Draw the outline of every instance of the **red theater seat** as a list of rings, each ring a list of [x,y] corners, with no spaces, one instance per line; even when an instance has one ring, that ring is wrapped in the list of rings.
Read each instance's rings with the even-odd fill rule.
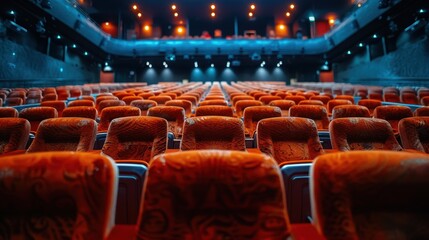
[[[29,138],[30,128],[30,124],[27,119],[17,118],[0,118],[0,154],[11,152],[17,150],[23,150],[25,147]]]
[[[244,110],[248,107],[255,106],[262,106],[263,104],[263,103],[257,100],[239,100],[235,105],[235,110],[237,117],[241,118],[243,115]]]
[[[0,208],[2,223],[1,233],[7,238],[20,239],[106,239],[114,225],[114,212],[117,193],[117,186],[118,170],[114,163],[111,159],[95,154],[71,152],[45,152],[10,156],[2,158],[0,162],[0,169],[6,170],[0,179],[0,186],[14,186],[0,188]]]
[[[279,163],[295,160],[310,160],[319,155],[325,153],[320,142],[315,122],[313,120],[305,118],[290,117],[286,118],[282,117],[274,118],[264,119],[259,122],[257,128],[257,137],[258,149],[262,152],[274,158]]]
[[[299,117],[313,119],[316,124],[318,131],[322,130],[326,131],[328,129],[329,125],[329,119],[327,111],[325,107],[324,106],[310,105],[295,105],[297,106],[292,106],[289,110],[289,116],[292,117]]]
[[[61,117],[64,109],[66,108],[66,104],[65,101],[45,101],[41,103],[40,106],[45,107],[52,107],[56,109],[58,114],[58,117]]]
[[[335,106],[344,105],[352,105],[352,102],[348,101],[350,100],[338,99],[332,99],[334,100],[330,100],[327,105],[328,114],[331,115],[332,113],[332,111]]]
[[[72,101],[68,103],[68,107],[87,106],[88,107],[95,107],[95,105],[94,101],[88,100],[75,100],[73,101]]]
[[[91,119],[96,120],[96,119],[98,115],[97,111],[94,107],[82,106],[77,106],[75,107],[71,107],[64,109],[62,117],[74,117],[87,118]]]
[[[126,106],[125,102],[121,100],[103,100],[98,104],[98,108],[97,109],[99,114],[106,108],[111,107]]]
[[[157,102],[158,106],[162,106],[168,101],[172,100],[171,96],[167,96],[165,95],[163,96],[155,96],[149,97],[149,100],[153,100],[153,101]]]
[[[275,106],[280,108],[282,112],[282,116],[289,116],[289,110],[292,106],[296,105],[294,101],[290,100],[275,100],[271,102],[270,102],[269,106]]]
[[[215,105],[226,106],[228,106],[227,102],[224,100],[206,100],[201,102],[200,101],[199,106]]]
[[[190,117],[192,113],[192,102],[191,102],[187,100],[170,100],[172,101],[167,101],[165,104],[165,106],[173,106],[182,107],[185,111],[185,115],[186,117]]]
[[[381,119],[363,118],[338,118],[331,121],[329,128],[330,136],[333,149],[341,151],[362,150],[390,150],[399,151],[403,149],[399,144],[394,135],[393,130],[389,123],[385,120]]]
[[[376,118],[383,119],[388,121],[392,127],[395,134],[398,132],[398,124],[401,119],[414,116],[410,108],[405,106],[379,106],[374,110],[373,114],[374,118]]]
[[[415,116],[429,116],[429,106],[424,106],[426,107],[421,107],[416,109],[413,114]],[[1,111],[1,107],[0,109]]]
[[[191,150],[212,149],[245,151],[245,139],[243,122],[236,118],[217,116],[206,116],[202,117],[195,117],[186,119],[180,148],[182,151]]]
[[[26,108],[20,111],[19,116],[21,118],[27,119],[30,123],[31,125],[31,132],[36,132],[41,121],[51,118],[57,118],[58,114],[56,109],[52,107],[34,107],[30,108]]]
[[[245,130],[245,134],[251,137],[253,137],[257,127],[258,122],[263,119],[277,117],[281,117],[281,109],[277,107],[267,106],[250,106],[252,107],[248,107],[244,110],[243,117],[244,124]]]
[[[0,107],[0,118],[17,118],[19,114],[19,113],[15,108],[9,107]]]
[[[131,106],[139,108],[141,111],[141,116],[146,116],[147,114],[148,109],[150,108],[158,105],[157,102],[150,100],[134,100],[136,101],[132,101],[130,105]]]
[[[428,211],[429,193],[421,190],[429,187],[429,155],[401,152],[377,151],[358,151],[323,155],[316,158],[311,170],[310,183],[312,195],[313,221],[320,233],[327,239],[429,239],[429,225]]]
[[[399,123],[399,133],[401,138],[402,146],[406,149],[412,149],[423,152],[429,153],[429,117],[411,117],[402,119]]]
[[[47,119],[41,122],[36,134],[35,138],[26,152],[36,152],[59,151],[68,151],[85,152],[93,149],[97,131],[97,124],[95,120],[84,118],[53,118],[51,119]]]
[[[267,239],[276,240],[287,239],[290,234],[290,228],[285,203],[285,198],[282,181],[278,167],[274,160],[260,154],[232,151],[205,151],[200,150],[174,153],[159,156],[152,160],[148,171],[148,175],[143,196],[142,209],[138,229],[138,239],[245,239],[254,240]]]
[[[206,106],[201,106],[196,108],[195,112],[195,116],[220,116],[233,117],[233,110],[231,107],[218,105],[204,105]]]
[[[374,109],[379,106],[382,106],[382,102],[380,100],[370,99],[361,99],[363,100],[359,100],[358,105],[367,107],[370,112],[371,117],[373,114]]]
[[[156,117],[141,116],[139,117],[124,117],[112,120],[109,129],[107,133],[107,137],[102,149],[102,153],[111,157],[116,160],[126,160],[130,159],[141,160],[148,162],[155,156],[164,153],[167,148],[167,121],[164,119]]]
[[[100,117],[100,121],[98,127],[98,131],[101,132],[107,131],[112,120],[117,118],[133,116],[140,116],[141,112],[139,108],[128,106],[118,106],[114,107],[109,107],[102,110]]]
[[[179,138],[182,136],[183,126],[185,118],[185,111],[182,107],[172,106],[157,106],[150,108],[147,113],[148,116],[158,117],[166,119],[168,122],[168,131],[172,133],[173,133],[175,138]]]
[[[332,117],[334,119],[340,118],[357,117],[370,117],[370,113],[368,109],[366,107],[358,105],[340,105],[333,108]]]

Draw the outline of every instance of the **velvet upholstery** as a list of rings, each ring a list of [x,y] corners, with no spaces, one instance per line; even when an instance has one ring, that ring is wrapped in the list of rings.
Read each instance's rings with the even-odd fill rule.
[[[149,162],[153,157],[166,151],[167,147],[167,126],[168,124],[166,120],[158,117],[141,116],[139,117],[125,117],[112,120],[109,129],[107,133],[107,137],[102,149],[102,153],[111,157],[116,160],[142,160]]]
[[[398,124],[401,119],[414,116],[410,108],[405,106],[379,106],[374,110],[373,114],[374,118],[378,118],[383,119],[388,121],[392,127],[394,132],[397,133],[398,131]]]
[[[70,107],[85,106],[90,107],[95,107],[95,103],[93,101],[89,100],[86,100],[82,99],[80,100],[75,100],[68,103],[68,107]]]
[[[305,98],[307,97],[301,96],[293,95],[295,96],[287,96],[283,99],[287,100],[291,100],[294,101],[297,106],[299,103],[300,102],[307,99]]]
[[[120,100],[115,96],[110,95],[106,96],[99,96],[96,98],[96,102],[95,102],[97,109],[99,108],[99,104],[103,101],[108,100]]]
[[[370,117],[370,113],[368,109],[364,106],[356,105],[340,105],[333,108],[332,117],[334,119],[338,118],[357,117]]]
[[[415,116],[429,116],[429,106],[426,106],[422,107],[415,109],[414,113],[412,114]],[[1,107],[0,109],[1,111]]]
[[[429,239],[429,225],[428,210],[429,195],[426,190],[429,186],[429,155],[403,152],[381,151],[357,151],[352,152],[328,154],[317,157],[311,169],[310,183],[313,214],[313,220],[319,232],[323,234],[328,240],[336,239]]]
[[[26,108],[20,111],[19,116],[20,118],[24,118],[28,120],[30,122],[31,126],[31,132],[36,132],[40,122],[46,119],[53,118],[57,118],[58,114],[56,109],[52,107],[33,107],[29,108]]]
[[[122,97],[122,101],[123,101],[127,104],[125,105],[130,105],[132,101],[139,100],[143,100],[143,98],[142,97],[134,96],[127,96],[123,98]]]
[[[363,100],[359,100],[358,105],[367,107],[370,112],[371,117],[375,108],[382,105],[382,102],[380,100],[372,99],[361,99]]]
[[[265,105],[269,105],[271,101],[278,100],[282,100],[282,98],[278,96],[262,96],[262,97],[258,99]]]
[[[199,107],[200,106],[215,105],[228,106],[227,102],[224,100],[204,100],[199,103]]]
[[[298,105],[311,105],[324,106],[324,103],[322,101],[318,100],[302,100],[304,101],[300,101]]]
[[[217,105],[205,105],[203,106],[197,107],[195,110],[195,116],[220,116],[233,117],[233,109],[232,107]]]
[[[292,106],[296,105],[294,101],[290,100],[275,100],[270,102],[269,106],[273,106],[278,107],[280,108],[282,112],[282,116],[289,116],[289,110]]]
[[[183,151],[192,150],[211,149],[230,150],[245,151],[245,139],[243,122],[237,118],[217,116],[204,116],[202,117],[194,117],[186,119],[185,121],[182,139],[180,149]]]
[[[162,93],[158,96],[167,96],[171,97],[171,100],[175,100],[177,98],[177,94],[176,93],[168,92],[164,92],[166,93]]]
[[[258,122],[263,119],[275,117],[281,117],[281,109],[277,107],[269,106],[250,106],[252,107],[248,107],[244,110],[243,117],[244,123],[245,133],[251,137],[253,137],[254,133],[256,130]]]
[[[329,130],[333,149],[336,149],[340,151],[363,150],[389,150],[400,151],[402,148],[397,141],[394,135],[393,130],[389,123],[385,120],[381,119],[363,118],[339,118],[332,120],[329,126]]]
[[[141,216],[138,223],[138,239],[245,239],[252,240],[269,239],[274,240],[287,239],[290,233],[289,223],[285,203],[285,197],[282,180],[279,169],[275,161],[268,157],[260,154],[232,151],[202,150],[198,151],[188,151],[161,155],[152,160],[149,168],[143,196]]]
[[[166,119],[168,122],[168,131],[173,133],[176,138],[180,138],[182,136],[183,126],[185,118],[185,111],[182,107],[172,106],[157,106],[149,109],[147,113],[148,116],[158,117]]]
[[[316,124],[318,130],[327,130],[329,126],[329,120],[327,111],[325,107],[324,106],[310,105],[295,105],[297,106],[292,106],[289,110],[289,116],[292,117],[299,117],[313,119]]]
[[[400,97],[395,93],[391,93],[387,92],[389,93],[384,93],[383,96],[383,100],[386,102],[401,102],[400,99]]]
[[[286,118],[282,117],[278,117],[276,118],[263,119],[259,122],[257,128],[257,139],[258,149],[262,152],[274,158],[279,163],[295,160],[310,160],[319,155],[325,153],[320,142],[315,122],[312,120],[307,118],[291,117]]]
[[[23,98],[17,97],[8,97],[6,100],[6,104],[4,105],[9,106],[18,106],[23,104],[24,102]]]
[[[55,93],[51,93],[49,94],[43,95],[42,102],[47,101],[54,101],[58,100],[58,95]]]
[[[192,102],[193,106],[197,106],[198,98],[196,96],[188,95],[181,95],[181,96],[176,98],[176,100],[187,100],[191,102]]]
[[[254,97],[246,95],[237,95],[239,96],[235,96],[231,98],[232,103],[232,107],[233,106],[235,107],[237,102],[243,100],[255,100]]]
[[[66,108],[66,104],[65,101],[62,101],[58,100],[56,101],[45,101],[40,104],[40,106],[45,107],[52,107],[56,109],[58,114],[58,117],[61,117],[64,109]]]
[[[239,118],[243,117],[243,113],[245,109],[246,108],[252,106],[263,106],[263,103],[257,100],[239,100],[239,101],[235,103],[235,112],[238,118],[239,116]]]
[[[144,92],[146,93],[142,93],[138,94],[138,96],[143,98],[144,100],[148,100],[150,96],[151,97],[156,95],[155,94],[148,92]]]
[[[97,119],[98,113],[95,107],[81,106],[76,106],[74,107],[70,107],[66,108],[63,112],[63,116],[61,117],[72,117],[89,118],[95,120]]]
[[[223,95],[214,95],[210,96],[207,96],[203,99],[208,101],[213,100],[223,100],[225,99]]]
[[[84,118],[54,118],[50,119],[47,119],[41,122],[35,138],[26,152],[67,151],[85,152],[93,149],[97,131],[97,124],[95,120]]]
[[[102,132],[108,130],[110,123],[113,119],[124,117],[135,116],[140,116],[141,112],[139,108],[134,107],[130,106],[119,106],[115,107],[110,107],[106,108],[101,112],[100,121],[98,127],[98,131]]]
[[[419,104],[419,101],[417,95],[415,93],[403,92],[402,92],[400,96],[401,102],[407,104]]]
[[[424,106],[429,106],[429,96],[425,96],[420,99],[420,104]]]
[[[157,102],[158,106],[160,106],[164,105],[167,101],[174,100],[169,96],[163,95],[165,96],[155,96],[149,97],[149,100],[153,100],[153,101]]]
[[[423,152],[429,153],[429,117],[411,117],[402,119],[399,123],[399,132],[402,144],[405,149],[412,149]]]
[[[348,101],[349,100],[339,99],[333,99],[328,102],[327,107],[328,113],[329,115],[332,114],[332,111],[335,106],[344,105],[352,105],[352,102]]]
[[[101,117],[101,112],[106,108],[110,107],[125,106],[126,106],[125,102],[121,100],[104,100],[99,103],[98,106],[97,110]]]
[[[328,105],[326,104],[332,99],[328,96],[324,95],[318,95],[310,97],[310,100],[318,100],[322,102],[323,102],[324,105]]]
[[[23,150],[25,147],[29,138],[30,128],[30,124],[28,120],[20,118],[0,118],[0,154],[11,152],[17,150]]]
[[[192,113],[192,102],[191,102],[187,100],[170,100],[172,101],[167,101],[165,104],[165,106],[173,106],[182,107],[185,111],[185,115],[186,117],[190,117]]]
[[[0,107],[0,118],[17,118],[19,114],[19,113],[15,108],[9,107]]]
[[[157,102],[156,102],[152,100],[134,100],[136,101],[132,101],[130,105],[131,106],[139,108],[141,111],[141,116],[146,116],[147,114],[148,109],[150,108],[158,105]]]
[[[114,162],[110,159],[96,154],[69,152],[51,152],[47,153],[37,153],[17,155],[1,158],[0,165],[2,172],[0,194],[0,221],[1,225],[0,232],[0,238],[7,239],[105,239],[114,225],[114,218],[117,189],[117,182],[118,172]]]
[[[338,95],[333,99],[343,100],[347,100],[351,102],[353,105],[354,103],[354,97],[350,95]]]

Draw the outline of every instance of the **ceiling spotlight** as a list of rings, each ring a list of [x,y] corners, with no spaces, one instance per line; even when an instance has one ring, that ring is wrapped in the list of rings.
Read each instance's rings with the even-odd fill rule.
[[[137,10],[138,8],[136,4],[135,4],[132,6],[133,10]]]
[[[290,9],[294,9],[295,7],[295,5],[294,4],[290,4],[289,8],[290,6]]]
[[[174,13],[174,17],[178,17],[179,14],[176,12]]]
[[[194,62],[194,67],[197,68],[198,68],[198,62]]]
[[[286,14],[286,17],[290,17],[291,13],[290,15],[290,12],[286,12],[285,16]]]
[[[213,10],[216,9],[216,5],[215,4],[211,4],[210,8]]]
[[[149,66],[151,64],[148,62],[146,62],[146,65]]]
[[[85,56],[88,56],[88,52],[86,50],[84,53]]]
[[[230,68],[230,64],[229,60],[226,64],[226,67],[229,68]]]
[[[142,13],[138,13],[137,15],[140,19],[142,17]]]
[[[72,44],[71,48],[72,47],[73,48],[77,48],[77,45],[76,44]]]
[[[309,21],[311,22],[315,22],[315,17],[313,16],[309,16]]]
[[[350,55],[353,53],[349,50],[348,52],[347,50],[347,54]]]
[[[330,25],[334,25],[335,23],[335,19],[331,18],[330,20],[329,18],[329,23]]]
[[[56,36],[57,39],[61,39],[62,37],[59,35]]]
[[[281,24],[279,26],[280,30],[284,30],[285,29],[285,25]]]
[[[250,9],[254,10],[256,8],[255,4],[251,4],[250,7]]]
[[[215,12],[212,12],[211,15],[211,17],[215,17],[216,16]]]
[[[177,7],[174,3],[172,6],[171,4],[171,9],[174,10],[178,9],[177,8]]]
[[[249,12],[248,15],[249,17],[253,17],[253,13],[251,12]]]
[[[377,34],[375,34],[372,36],[374,39],[378,38]]]
[[[177,30],[178,33],[183,33],[184,30],[183,27],[178,27]]]
[[[211,64],[211,68],[214,68],[214,64]]]
[[[147,25],[145,25],[144,28],[145,31],[149,31],[150,29],[151,28]]]
[[[15,11],[12,10],[8,13],[11,15],[15,15]]]
[[[152,65],[151,64],[147,67],[152,68]]]
[[[108,26],[111,24],[109,22],[105,22],[105,25]]]
[[[363,43],[359,43],[359,45],[358,46],[362,48],[363,46],[364,48],[364,44]]]

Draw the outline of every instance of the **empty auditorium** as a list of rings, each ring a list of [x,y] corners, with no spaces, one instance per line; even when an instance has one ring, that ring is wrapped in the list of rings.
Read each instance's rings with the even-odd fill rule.
[[[429,239],[429,0],[97,0],[0,0],[0,240],[137,240],[382,240]]]

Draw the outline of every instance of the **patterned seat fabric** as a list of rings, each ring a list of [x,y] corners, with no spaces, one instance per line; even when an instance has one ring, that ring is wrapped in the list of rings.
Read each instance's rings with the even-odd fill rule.
[[[217,105],[226,106],[228,106],[227,102],[224,100],[205,100],[201,102],[200,101],[199,106]]]
[[[24,149],[29,138],[30,128],[30,124],[27,119],[17,118],[0,118],[0,154],[9,152],[17,150],[22,150]]]
[[[116,166],[111,159],[96,154],[67,152],[38,153],[17,155],[2,158],[0,162],[1,176],[0,185],[5,187],[0,188],[0,219],[1,225],[0,234],[1,238],[10,239],[105,239],[114,225],[114,210],[117,192],[117,181],[118,175]]]
[[[244,152],[226,151],[201,150],[199,151],[188,151],[161,155],[152,160],[148,172],[148,176],[144,190],[141,215],[139,221],[138,239],[261,239],[270,239],[274,240],[287,239],[290,230],[285,203],[285,198],[282,181],[278,167],[274,160],[266,156]]]
[[[370,117],[370,113],[368,109],[364,106],[354,105],[340,105],[333,108],[332,117],[334,119],[338,118],[357,117]]]
[[[165,104],[165,106],[173,106],[182,107],[185,111],[185,115],[186,117],[190,117],[192,113],[192,102],[191,102],[187,100],[170,100],[172,101],[167,101]]]
[[[36,132],[41,121],[51,118],[57,118],[58,114],[56,109],[52,107],[33,107],[29,108],[26,108],[20,111],[19,116],[20,118],[24,118],[28,120],[30,122],[31,126],[31,130],[32,132]]]
[[[333,109],[335,106],[344,105],[352,105],[352,102],[348,101],[350,100],[338,99],[332,99],[334,100],[330,100],[327,105],[328,114],[332,114]]]
[[[28,152],[58,151],[89,151],[93,149],[94,144],[97,131],[97,124],[95,120],[84,118],[55,118],[51,119],[47,119],[41,122],[35,138],[27,151]]]
[[[95,103],[93,101],[89,100],[75,100],[73,101],[72,101],[68,103],[68,107],[87,106],[90,107],[95,107]]]
[[[274,158],[279,163],[294,160],[309,160],[314,158],[319,155],[324,153],[322,146],[320,142],[315,122],[313,120],[305,118],[291,117],[285,118],[282,117],[278,118],[271,118],[262,120],[258,123],[257,130],[257,137],[258,149],[262,152]]]
[[[166,119],[168,122],[168,131],[173,133],[176,138],[180,138],[182,135],[183,127],[185,116],[185,111],[182,107],[172,106],[155,106],[157,107],[153,107],[148,110],[147,115],[150,116],[158,117]]]
[[[410,117],[414,116],[410,108],[405,106],[380,106],[376,108],[375,109],[373,113],[375,119],[376,118],[387,120],[389,122],[393,129],[394,133],[398,133],[398,125],[400,120],[404,118]]]
[[[388,122],[382,119],[362,118],[340,118],[338,119],[333,119],[330,124],[329,129],[331,139],[332,147],[340,151],[361,150],[390,150],[399,151],[403,149],[399,144],[394,135],[393,130]]]
[[[126,159],[143,160],[148,162],[155,156],[164,153],[167,148],[167,121],[164,119],[156,117],[140,116],[142,117],[126,117],[115,119],[111,122],[107,137],[102,149],[102,153],[107,155],[116,160],[128,160]]]
[[[184,126],[184,131],[181,143],[181,150],[189,150],[212,149],[230,150],[245,151],[245,142],[244,129],[242,121],[236,118],[216,116],[206,116],[202,117],[195,117],[186,119]]]
[[[148,109],[150,108],[158,105],[157,102],[156,102],[152,100],[134,100],[136,101],[132,101],[130,105],[131,106],[139,108],[141,111],[141,116],[146,116],[147,114]]]
[[[429,239],[429,227],[428,209],[429,193],[421,190],[429,187],[429,155],[403,152],[377,151],[357,151],[344,153],[327,154],[316,158],[311,170],[310,183],[312,195],[313,217],[314,223],[320,232],[328,239]]]
[[[277,117],[281,117],[281,109],[277,107],[267,106],[253,106],[251,107],[247,107],[244,111],[243,115],[244,121],[245,133],[251,137],[253,137],[254,133],[256,130],[258,122],[263,119]]]
[[[239,100],[239,101],[235,103],[235,110],[237,117],[241,118],[243,115],[244,110],[248,107],[255,106],[263,106],[263,103],[257,100]]]
[[[96,119],[98,115],[97,110],[96,111],[95,107],[81,106],[74,106],[76,107],[72,107],[66,108],[63,112],[63,117],[74,117],[89,118],[95,120],[97,120]]]
[[[118,106],[114,107],[109,107],[102,110],[99,124],[98,129],[98,131],[107,131],[109,127],[110,122],[114,119],[117,118],[133,116],[140,116],[141,112],[139,108],[128,106]]]
[[[316,124],[318,130],[327,130],[329,126],[329,119],[327,111],[325,107],[324,106],[310,105],[299,105],[295,106],[292,106],[289,110],[289,116],[292,117],[299,117],[313,119]]]
[[[372,99],[361,99],[363,100],[359,100],[358,105],[367,107],[370,112],[370,115],[372,115],[375,108],[382,105],[382,102],[380,100]]]
[[[196,108],[195,112],[195,116],[220,116],[233,117],[233,110],[232,108],[227,106],[213,105],[204,105],[206,106],[201,105],[201,106]]]
[[[19,113],[15,108],[9,107],[0,107],[0,118],[17,118],[19,114]]]
[[[58,117],[61,117],[62,115],[63,110],[66,108],[66,104],[65,101],[61,101],[57,100],[59,101],[45,101],[40,104],[40,106],[45,107],[52,107],[56,109],[58,114]]]
[[[282,112],[282,116],[289,116],[289,110],[292,106],[296,105],[294,101],[290,100],[274,100],[269,103],[269,106],[275,106],[280,108]]]
[[[426,107],[421,107],[416,109],[413,114],[415,116],[429,116],[429,106],[424,106]],[[1,107],[0,109],[1,111]]]
[[[402,146],[406,149],[414,149],[422,152],[429,153],[429,117],[412,117],[403,119],[399,123],[399,133],[401,138]]]

